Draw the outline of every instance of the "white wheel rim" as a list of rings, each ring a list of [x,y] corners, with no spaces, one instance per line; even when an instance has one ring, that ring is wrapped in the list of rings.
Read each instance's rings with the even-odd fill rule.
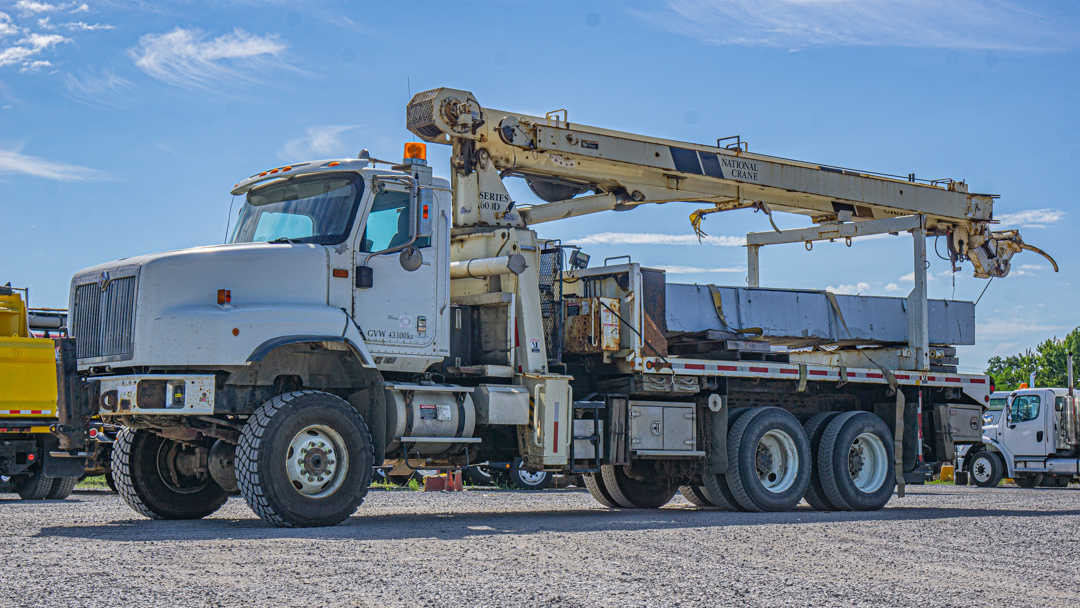
[[[309,498],[321,499],[331,495],[340,488],[343,483],[348,470],[348,453],[341,436],[331,428],[321,425],[312,425],[301,430],[290,442],[286,458],[286,469],[290,483],[301,494]]]
[[[975,479],[980,482],[986,482],[991,478],[992,472],[992,464],[985,458],[979,458],[973,462],[972,469],[972,473]]]
[[[799,457],[795,442],[790,435],[781,430],[771,430],[762,436],[758,443],[756,458],[756,467],[759,480],[763,487],[767,490],[774,493],[781,493],[789,489],[793,485],[798,472],[799,464]]]
[[[518,475],[521,481],[527,485],[538,485],[544,481],[547,473],[543,471],[531,472],[524,469],[518,469]]]
[[[853,483],[858,490],[865,493],[873,493],[882,487],[888,474],[889,463],[887,459],[887,451],[880,437],[872,433],[863,433],[856,437],[849,450],[848,463],[849,473]]]

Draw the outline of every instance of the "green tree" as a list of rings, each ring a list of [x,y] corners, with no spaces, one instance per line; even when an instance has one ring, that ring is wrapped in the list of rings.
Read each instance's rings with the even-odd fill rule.
[[[996,356],[989,359],[986,373],[994,378],[997,390],[1014,390],[1022,383],[1027,383],[1032,372],[1036,373],[1035,386],[1046,387],[1063,387],[1067,385],[1067,353],[1072,352],[1074,356],[1075,375],[1080,369],[1080,326],[1061,339],[1056,337],[1050,338],[1037,345],[1034,352],[1029,348],[1022,353],[1001,358]]]

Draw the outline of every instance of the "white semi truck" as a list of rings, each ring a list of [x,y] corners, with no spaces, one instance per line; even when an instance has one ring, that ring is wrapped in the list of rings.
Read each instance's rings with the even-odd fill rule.
[[[983,487],[996,487],[1004,477],[1013,479],[1021,487],[1034,487],[1039,485],[1066,486],[1080,475],[1080,400],[1075,395],[1071,352],[1068,356],[1068,388],[1022,388],[1008,393],[1004,410],[992,423],[982,427],[982,441],[971,446],[960,465],[969,475],[974,484]]]
[[[232,193],[246,197],[228,244],[123,259],[81,271],[71,281],[72,341],[60,342],[61,453],[80,458],[83,420],[93,413],[125,426],[114,444],[114,477],[128,505],[150,518],[204,518],[238,492],[261,518],[276,526],[332,526],[353,514],[366,495],[373,465],[431,469],[521,458],[527,470],[581,473],[596,500],[612,508],[659,508],[680,491],[695,505],[750,511],[789,510],[804,498],[816,509],[879,510],[921,457],[941,461],[953,455],[948,406],[982,407],[990,396],[987,376],[956,373],[955,345],[974,343],[974,308],[970,302],[929,301],[926,294],[926,236],[945,237],[954,264],[970,259],[978,277],[1007,276],[1012,255],[1029,247],[1015,231],[992,231],[994,196],[970,193],[963,182],[929,182],[751,154],[742,140],[710,147],[569,123],[565,111],[537,117],[485,108],[467,91],[443,88],[417,94],[408,105],[408,130],[426,142],[453,146],[449,180],[434,177],[422,143],[406,144],[402,163],[383,163],[364,152],[357,158],[295,163],[263,171],[236,184]],[[664,273],[625,259],[590,267],[582,251],[539,236],[532,226],[569,217],[671,201],[703,203],[690,218],[697,231],[708,213],[738,209],[804,214],[814,221],[812,228],[749,234],[747,287],[668,284]],[[913,235],[915,288],[908,298],[877,298],[759,287],[759,247],[904,232]],[[509,195],[502,180],[523,177],[541,202],[526,206]]]

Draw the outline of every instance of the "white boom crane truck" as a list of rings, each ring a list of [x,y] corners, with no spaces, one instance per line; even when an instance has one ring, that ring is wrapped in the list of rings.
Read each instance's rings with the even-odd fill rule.
[[[993,196],[968,193],[964,183],[932,184],[750,154],[740,141],[730,148],[695,145],[571,124],[564,113],[541,118],[483,108],[469,92],[444,88],[417,94],[408,105],[408,129],[425,141],[453,146],[450,181],[433,177],[423,143],[406,144],[403,162],[385,169],[372,157],[297,163],[261,172],[234,186],[246,199],[228,244],[124,259],[78,272],[71,282],[72,339],[58,344],[62,452],[79,458],[84,422],[92,412],[124,425],[113,448],[115,482],[128,505],[150,518],[204,518],[237,491],[260,517],[276,526],[331,526],[353,514],[367,492],[373,465],[434,469],[521,457],[527,469],[582,473],[594,498],[611,508],[657,508],[679,491],[697,505],[752,511],[790,510],[804,497],[815,509],[880,509],[923,454],[943,461],[954,452],[944,407],[982,407],[991,390],[987,376],[956,374],[953,345],[973,343],[973,304],[926,300],[925,235],[947,235],[953,262],[970,258],[979,277],[1006,276],[1012,255],[1027,247],[1016,232],[991,232]],[[664,273],[630,262],[591,268],[576,248],[567,272],[560,243],[540,239],[530,226],[573,216],[672,200],[708,203],[691,217],[696,228],[706,213],[750,207],[810,215],[815,227],[748,235],[748,288],[667,284]],[[757,250],[762,246],[900,232],[914,234],[915,289],[907,300],[758,288]],[[502,184],[508,176],[524,177],[543,203],[518,206]],[[921,446],[919,419],[935,438]]]

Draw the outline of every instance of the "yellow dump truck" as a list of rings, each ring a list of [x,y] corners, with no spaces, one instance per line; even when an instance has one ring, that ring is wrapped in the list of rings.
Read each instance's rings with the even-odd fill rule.
[[[56,423],[57,394],[55,346],[51,338],[63,335],[63,311],[29,311],[22,290],[0,285],[0,492],[17,492],[21,498],[34,500],[66,498],[86,471],[84,466],[94,470],[96,458],[57,458],[52,455],[58,448],[58,440],[50,432],[50,427]],[[32,323],[31,318],[43,325]]]

